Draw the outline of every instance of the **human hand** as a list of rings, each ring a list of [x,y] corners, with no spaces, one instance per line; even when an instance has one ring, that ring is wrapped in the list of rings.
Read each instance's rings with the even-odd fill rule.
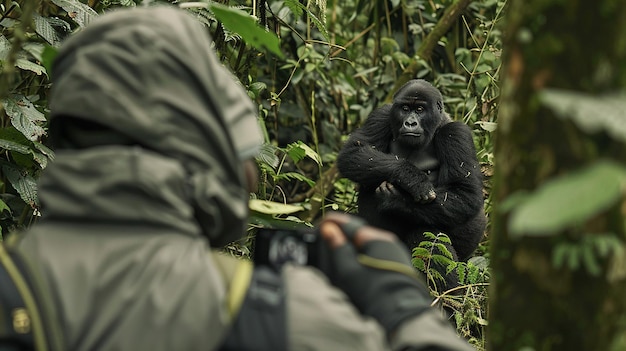
[[[389,241],[391,242],[398,241],[396,235],[390,232],[379,229],[371,226],[367,226],[365,221],[357,217],[337,212],[331,212],[325,216],[324,220],[319,225],[321,236],[327,243],[331,249],[335,249],[349,242],[358,248],[362,247],[368,242],[377,240],[382,241]],[[347,229],[348,233],[344,233],[344,229]]]
[[[429,308],[431,299],[426,287],[411,264],[409,252],[393,233],[369,226],[362,219],[345,214],[331,213],[320,224],[320,234],[330,248],[331,253],[332,269],[329,275],[333,284],[342,289],[362,314],[374,317],[390,334],[407,318],[418,315]]]

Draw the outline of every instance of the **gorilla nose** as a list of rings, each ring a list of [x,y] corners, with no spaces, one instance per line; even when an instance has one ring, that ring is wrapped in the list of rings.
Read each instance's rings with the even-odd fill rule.
[[[418,121],[412,121],[408,120],[410,121],[405,121],[403,124],[403,129],[405,133],[410,133],[420,137],[423,132],[423,130],[420,125]]]
[[[405,121],[404,124],[405,128],[410,129],[416,129],[416,128],[418,125],[419,124],[415,121]]]

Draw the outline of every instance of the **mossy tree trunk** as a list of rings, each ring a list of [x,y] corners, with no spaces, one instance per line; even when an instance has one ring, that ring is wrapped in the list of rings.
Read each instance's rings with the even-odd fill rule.
[[[511,194],[536,194],[538,189],[558,180],[573,180],[573,174],[607,160],[619,170],[626,164],[626,136],[623,131],[626,121],[623,99],[605,98],[626,92],[626,0],[509,0],[501,101],[498,125],[493,199],[495,204],[491,245],[492,284],[490,298],[488,350],[533,350],[540,351],[563,350],[626,350],[626,202],[624,173],[612,173],[619,186],[614,199],[605,201],[568,225],[534,229],[532,221],[513,224],[513,213],[517,206]],[[543,94],[557,89],[569,97],[586,96],[592,103],[572,102],[559,113]],[[551,200],[564,204],[550,209],[555,216],[587,201],[568,201],[564,198]],[[601,121],[611,114],[611,121],[597,122],[597,131],[585,127],[580,120]],[[593,244],[604,240],[611,243],[605,246]],[[607,107],[593,112],[590,106]],[[576,199],[576,190],[566,196]],[[604,106],[601,101],[616,102]]]

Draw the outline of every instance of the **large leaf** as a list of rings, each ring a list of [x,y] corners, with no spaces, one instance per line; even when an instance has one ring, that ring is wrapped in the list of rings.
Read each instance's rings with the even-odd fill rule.
[[[23,155],[27,155],[31,159],[38,163],[41,169],[43,169],[47,166],[49,160],[54,160],[54,152],[46,146],[38,142],[28,140],[22,133],[11,127],[10,127],[0,129],[0,149],[6,150]],[[18,159],[24,160],[24,158],[18,155],[12,154],[13,160],[17,163]],[[28,162],[30,165],[32,162]]]
[[[297,212],[302,211],[303,207],[298,205],[284,204],[276,202],[264,200],[254,199],[249,200],[249,206],[250,210],[266,214],[277,215],[291,214]]]
[[[45,116],[35,108],[33,104],[24,96],[13,96],[2,100],[6,113],[10,117],[12,125],[27,138],[32,141],[38,140],[45,132],[43,128],[39,126],[38,122],[42,122],[46,121]]]
[[[311,227],[307,223],[295,216],[277,217],[273,215],[270,215],[257,212],[252,212],[249,217],[249,223],[255,227],[260,228],[272,228],[295,229],[301,229],[305,227]]]
[[[214,3],[209,6],[215,16],[227,29],[240,35],[243,40],[250,45],[260,50],[267,49],[279,57],[283,57],[280,47],[280,43],[277,36],[267,31],[258,25],[255,18],[243,11],[219,4]]]
[[[6,150],[13,151],[23,154],[27,154],[30,152],[30,148],[21,144],[8,140],[7,140],[0,138],[0,149]]]
[[[547,183],[526,197],[513,207],[509,224],[509,231],[512,236],[542,236],[551,235],[563,229],[581,224],[590,218],[613,205],[623,196],[626,186],[626,168],[618,164],[607,161],[600,161],[580,171],[559,177]]]
[[[540,94],[540,98],[543,104],[553,110],[557,116],[563,119],[571,119],[581,129],[589,133],[604,131],[617,140],[626,141],[626,93],[619,93],[600,95],[595,95],[585,94],[573,91],[554,89],[544,89]]]
[[[8,164],[2,164],[2,171],[6,176],[10,184],[19,194],[22,200],[34,208],[38,206],[39,204],[37,193],[37,187],[36,180],[29,174],[23,172],[14,165]]]
[[[41,37],[47,41],[50,45],[57,46],[61,43],[62,38],[59,34],[59,30],[65,34],[71,32],[71,26],[66,22],[58,18],[48,18],[41,16],[35,13],[33,16],[35,30]]]
[[[30,146],[31,142],[21,133],[15,129],[10,127],[0,129],[0,149],[8,150],[17,152],[23,154],[29,154],[31,150]]]
[[[62,8],[68,13],[69,17],[71,17],[80,27],[84,27],[90,22],[98,16],[97,12],[87,5],[84,4],[77,0],[51,0],[54,4]]]
[[[44,73],[46,73],[46,69],[42,66],[40,65],[23,58],[18,58],[16,61],[16,66],[21,69],[31,71],[38,75],[40,75]]]

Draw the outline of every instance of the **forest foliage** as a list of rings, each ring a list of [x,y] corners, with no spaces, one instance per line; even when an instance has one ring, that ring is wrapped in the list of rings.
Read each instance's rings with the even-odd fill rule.
[[[486,213],[490,213],[490,179],[493,167],[493,135],[497,126],[496,115],[500,90],[498,83],[502,35],[500,25],[506,0],[392,0],[386,1],[338,0],[169,1],[109,0],[1,0],[0,5],[0,104],[0,239],[9,232],[27,227],[41,216],[36,184],[38,176],[54,158],[54,152],[46,146],[47,97],[50,86],[49,69],[57,48],[63,39],[86,25],[101,13],[120,7],[145,6],[166,1],[185,8],[205,24],[212,35],[219,58],[244,84],[259,110],[259,122],[265,132],[266,143],[258,159],[262,179],[258,191],[252,195],[250,229],[278,222],[309,226],[327,210],[355,212],[358,189],[349,181],[340,177],[334,165],[336,154],[349,133],[360,125],[373,109],[385,103],[398,85],[408,78],[426,78],[442,91],[447,111],[454,120],[463,121],[473,128],[474,139],[485,180]],[[442,237],[434,235],[432,243],[421,245],[414,258],[417,267],[430,274],[428,279],[437,279],[428,268],[427,259],[443,260],[463,278],[462,294],[432,291],[438,301],[453,309],[458,330],[479,348],[483,348],[482,329],[486,324],[485,303],[488,280],[488,234],[475,258],[466,263],[451,262],[445,252],[435,252]],[[246,256],[248,248],[245,242],[231,246],[231,250]]]

